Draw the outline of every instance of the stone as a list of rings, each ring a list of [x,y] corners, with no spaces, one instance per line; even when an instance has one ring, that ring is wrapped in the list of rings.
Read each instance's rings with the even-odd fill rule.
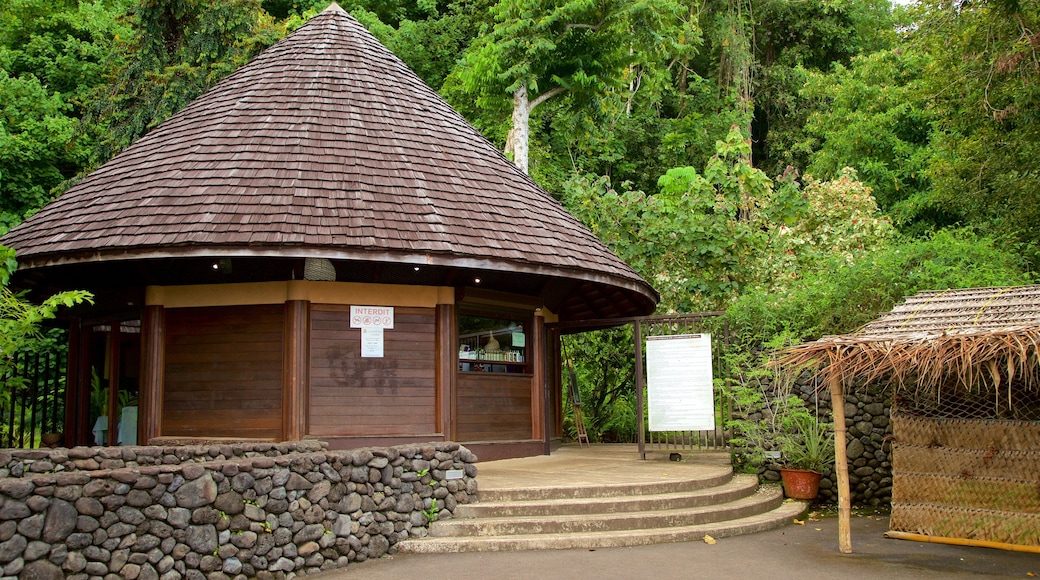
[[[32,512],[29,507],[25,503],[18,501],[6,501],[0,508],[0,520],[11,521],[19,521],[29,516]]]
[[[247,472],[241,472],[231,478],[231,488],[237,492],[241,493],[254,487],[255,480],[252,474]]]
[[[40,539],[45,521],[45,514],[39,513],[21,520],[18,525],[18,533],[30,539]]]
[[[152,504],[152,500],[151,495],[147,491],[140,489],[134,489],[127,494],[126,503],[130,507],[140,508],[148,506]]]
[[[64,580],[64,574],[60,567],[46,560],[37,560],[26,565],[19,575],[19,580]]]
[[[191,516],[191,511],[185,508],[173,508],[168,510],[167,522],[175,528],[186,528],[190,522]]]
[[[276,562],[269,567],[269,570],[273,572],[292,572],[295,568],[295,562],[287,558],[280,557]]]
[[[104,479],[95,479],[84,485],[83,494],[86,497],[103,497],[110,496],[114,493],[115,485],[112,481]]]
[[[217,496],[217,484],[208,472],[194,480],[188,481],[175,490],[174,496],[179,507],[186,508],[196,508],[213,503]]]
[[[185,463],[181,469],[181,473],[186,481],[191,481],[202,477],[206,472],[205,465],[198,463]]]
[[[12,478],[0,478],[0,494],[14,499],[20,499],[24,498],[32,493],[35,487],[34,483],[30,480],[26,479]]]
[[[235,575],[241,572],[243,565],[241,561],[237,558],[232,557],[227,559],[223,561],[222,571],[227,574]]]
[[[313,541],[319,539],[325,532],[324,526],[320,524],[310,524],[305,526],[293,536],[293,542],[298,545],[299,545],[308,541]]]
[[[301,545],[297,548],[297,554],[305,558],[319,551],[320,547],[318,543],[313,541],[309,541]]]
[[[854,460],[861,458],[865,450],[863,443],[858,439],[852,439],[847,446],[846,451],[849,460]]]
[[[124,506],[115,511],[121,522],[133,525],[138,525],[145,522],[147,519],[145,515],[137,508],[129,506]]]
[[[191,526],[188,530],[186,540],[187,545],[195,552],[201,554],[211,554],[217,549],[218,543],[217,532],[214,526],[210,525],[202,525],[200,526]]]
[[[92,497],[81,497],[74,504],[77,511],[81,514],[94,517],[100,517],[104,512],[104,508],[100,501]]]
[[[389,550],[389,542],[387,538],[381,535],[376,535],[371,537],[368,547],[368,558],[378,558],[384,555]]]
[[[62,568],[68,572],[77,573],[85,569],[87,565],[87,561],[81,552],[75,551],[71,551],[66,556],[65,561],[62,565]]]
[[[244,508],[244,504],[242,496],[237,492],[233,491],[229,491],[224,493],[219,494],[214,501],[213,507],[218,510],[230,515],[235,515],[243,512]]]
[[[35,561],[50,553],[51,545],[42,541],[29,542],[23,553],[23,558],[27,561]]]
[[[20,535],[15,535],[8,541],[0,543],[0,564],[6,564],[21,556],[28,544],[26,538]]]
[[[5,542],[11,539],[17,531],[17,521],[5,521],[0,524],[0,542]]]
[[[126,564],[120,571],[120,576],[127,580],[136,580],[140,577],[141,573],[141,566],[137,564]]]
[[[286,490],[290,491],[305,490],[313,489],[313,484],[303,477],[295,473],[291,473],[287,481],[284,486]]]

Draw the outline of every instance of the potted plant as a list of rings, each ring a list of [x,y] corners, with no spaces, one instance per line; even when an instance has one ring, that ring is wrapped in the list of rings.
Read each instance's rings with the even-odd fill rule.
[[[780,471],[786,495],[791,498],[809,500],[817,498],[822,470],[834,463],[834,440],[833,431],[830,424],[822,423],[803,408],[790,415],[788,423],[789,428],[780,434],[779,440],[784,466]]]

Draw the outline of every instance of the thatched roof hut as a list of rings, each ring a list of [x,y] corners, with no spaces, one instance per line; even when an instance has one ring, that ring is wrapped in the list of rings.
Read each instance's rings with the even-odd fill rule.
[[[776,363],[789,369],[811,369],[830,384],[834,398],[856,381],[888,380],[893,386],[893,530],[933,536],[1032,546],[1040,545],[1040,433],[1040,286],[927,291],[912,297],[853,334],[828,337],[789,348],[780,355]],[[844,434],[844,419],[838,422],[839,401],[835,401],[837,431]]]

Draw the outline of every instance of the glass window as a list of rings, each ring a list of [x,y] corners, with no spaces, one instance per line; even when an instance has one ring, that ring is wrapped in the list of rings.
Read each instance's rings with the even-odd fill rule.
[[[459,315],[459,370],[467,372],[526,372],[528,362],[527,335],[525,331],[525,321],[519,318],[500,318],[470,315]]]

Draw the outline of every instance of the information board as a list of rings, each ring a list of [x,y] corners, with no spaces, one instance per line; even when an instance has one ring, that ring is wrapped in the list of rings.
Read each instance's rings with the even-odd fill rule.
[[[350,310],[350,328],[361,328],[361,357],[366,358],[382,358],[384,354],[384,329],[394,329],[394,307],[374,306],[363,306],[351,305]]]
[[[655,336],[647,338],[647,378],[649,430],[657,431],[715,430],[711,337],[709,333],[693,335]]]

